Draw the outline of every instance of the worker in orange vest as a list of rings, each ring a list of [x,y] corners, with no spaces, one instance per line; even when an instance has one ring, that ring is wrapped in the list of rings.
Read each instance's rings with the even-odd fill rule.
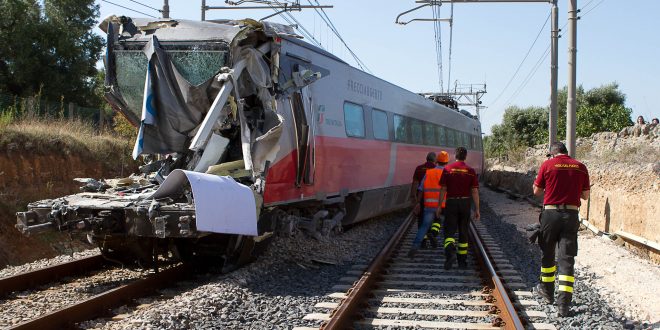
[[[440,202],[440,182],[443,172],[443,168],[449,160],[448,152],[442,151],[437,154],[437,166],[432,169],[428,169],[419,186],[419,197],[423,202],[423,219],[422,224],[418,229],[417,234],[410,250],[408,256],[412,258],[420,247],[423,240],[436,218],[437,210],[444,207],[444,201]],[[437,229],[436,236],[439,231],[441,226],[437,225],[433,228]],[[416,208],[420,207],[417,204]]]

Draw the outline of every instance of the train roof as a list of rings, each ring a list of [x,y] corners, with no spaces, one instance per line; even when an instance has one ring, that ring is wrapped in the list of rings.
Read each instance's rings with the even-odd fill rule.
[[[121,26],[120,37],[121,41],[148,41],[153,34],[160,39],[170,41],[190,41],[195,40],[231,42],[241,30],[250,25],[258,25],[266,35],[284,38],[293,42],[299,41],[300,36],[290,26],[266,21],[258,22],[250,19],[238,20],[221,20],[199,21],[180,19],[162,19],[138,18],[111,15],[98,24],[101,30],[107,33],[109,22]]]

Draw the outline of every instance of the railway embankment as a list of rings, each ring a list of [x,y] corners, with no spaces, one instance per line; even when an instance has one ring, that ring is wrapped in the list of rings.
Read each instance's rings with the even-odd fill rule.
[[[15,212],[25,210],[27,203],[42,199],[57,197],[78,192],[80,184],[72,180],[79,177],[104,178],[128,175],[136,170],[136,165],[129,157],[131,145],[129,141],[109,134],[98,134],[89,124],[73,121],[36,121],[21,121],[0,127],[0,266],[19,264],[68,252],[77,247],[64,234],[58,235],[49,234],[32,237],[23,237],[14,227],[16,221]]]
[[[660,241],[660,222],[657,221],[660,214],[660,152],[660,138],[654,138],[647,135],[620,137],[615,133],[604,132],[577,140],[576,158],[585,163],[589,169],[591,184],[591,196],[589,202],[584,202],[580,210],[580,215],[597,229],[606,233],[630,236],[635,239],[626,239],[626,245],[648,256],[656,262],[660,262],[660,252],[645,247],[635,241],[644,238],[652,244]],[[536,176],[539,165],[546,159],[547,145],[538,145],[525,151],[524,155],[509,158],[514,160],[488,159],[486,163],[487,170],[484,174],[484,179],[487,185],[508,191],[541,202],[542,198],[532,196],[532,184]]]

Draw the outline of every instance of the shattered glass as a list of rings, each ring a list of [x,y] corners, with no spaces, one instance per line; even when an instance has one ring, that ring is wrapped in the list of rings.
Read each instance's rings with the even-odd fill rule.
[[[135,114],[137,118],[141,118],[142,104],[144,92],[144,87],[148,61],[146,55],[141,51],[116,51],[116,72],[119,91],[127,105],[129,110]]]
[[[130,51],[115,51],[116,57],[116,71],[119,90],[130,111],[134,113],[140,119],[144,92],[144,85],[148,63],[147,58],[142,51],[132,50]],[[186,80],[193,85],[198,85],[213,77],[225,63],[227,51],[212,51],[206,50],[202,51],[194,50],[168,50],[167,52],[173,64]]]
[[[222,51],[205,51],[188,50],[184,51],[169,51],[167,52],[172,62],[176,68],[189,83],[196,86],[206,81],[214,76],[225,64],[225,57],[226,52]]]

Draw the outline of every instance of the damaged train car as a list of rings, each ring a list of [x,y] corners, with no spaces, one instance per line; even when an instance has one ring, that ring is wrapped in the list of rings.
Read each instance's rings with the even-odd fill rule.
[[[162,257],[181,260],[202,256],[218,256],[228,269],[253,259],[255,247],[275,231],[288,233],[303,230],[315,235],[326,235],[353,223],[408,206],[411,172],[429,151],[449,150],[458,145],[470,148],[469,163],[480,171],[482,162],[480,121],[361,71],[331,54],[305,42],[288,26],[251,20],[202,22],[182,20],[152,20],[111,16],[100,25],[107,34],[106,73],[106,99],[117,110],[139,129],[132,156],[146,160],[139,173],[127,178],[100,181],[85,179],[82,193],[28,204],[28,210],[17,214],[17,228],[25,234],[54,230],[83,233],[110,259],[147,266]]]

